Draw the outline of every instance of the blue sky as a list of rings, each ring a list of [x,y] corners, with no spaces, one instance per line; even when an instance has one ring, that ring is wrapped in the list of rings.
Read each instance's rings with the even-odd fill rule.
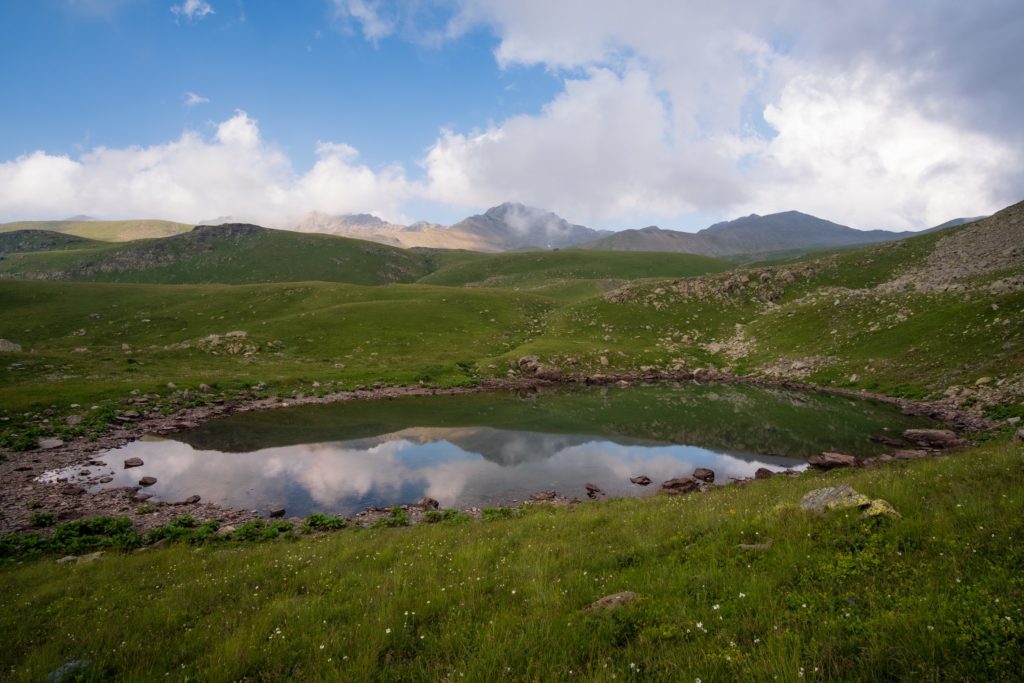
[[[917,4],[878,1],[831,9],[810,0],[790,0],[773,9],[749,0],[724,0],[713,7],[681,1],[537,0],[13,0],[0,4],[0,85],[7,101],[0,130],[0,220],[59,217],[81,213],[106,217],[158,216],[193,222],[225,214],[283,226],[309,211],[377,213],[390,220],[451,222],[505,200],[523,201],[595,227],[625,228],[653,224],[690,230],[740,215],[797,209],[857,227],[920,228],[957,216],[987,213],[1015,200],[1024,182],[1024,132],[1013,114],[1024,102],[1024,79],[1014,65],[1017,47],[1024,39],[1024,5],[1013,0],[929,1],[927,14]]]

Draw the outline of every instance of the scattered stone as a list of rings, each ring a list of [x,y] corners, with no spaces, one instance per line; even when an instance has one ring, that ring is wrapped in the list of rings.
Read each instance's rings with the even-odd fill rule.
[[[1007,422],[1010,426],[1014,426],[1018,424],[1021,420],[1021,416],[1012,416],[1014,417],[1007,418]]]
[[[283,518],[285,514],[285,508],[277,508],[269,510],[269,518]]]
[[[601,598],[590,605],[584,611],[592,613],[599,612],[624,606],[635,600],[636,594],[631,591],[624,591],[622,592],[608,595]]]
[[[64,421],[66,425],[71,426],[75,426],[81,423],[83,419],[81,415],[73,414],[66,417]]]
[[[562,371],[557,367],[550,365],[546,365],[542,364],[537,366],[534,370],[534,376],[539,379],[555,381],[562,378]]]
[[[808,464],[819,469],[828,470],[841,467],[854,467],[858,465],[855,456],[830,452],[825,452],[808,458]]]
[[[800,502],[800,507],[808,512],[823,513],[829,510],[856,507],[866,507],[871,503],[871,499],[864,495],[857,492],[845,483],[836,486],[813,490],[804,495]]]
[[[1022,429],[1018,429],[1014,436],[1014,440],[1020,442],[1024,442],[1024,428],[1020,428]]]
[[[143,476],[138,482],[140,486],[148,487],[154,485],[157,481],[156,477],[148,476]]]
[[[664,482],[661,486],[662,491],[672,494],[681,494],[693,492],[700,489],[700,481],[692,477],[682,477],[670,479]]]
[[[430,497],[424,496],[418,501],[416,505],[426,510],[436,510],[440,508],[440,505],[438,501]]]
[[[876,499],[871,501],[862,513],[862,517],[866,518],[881,517],[887,517],[896,519],[901,518],[900,513],[888,502],[882,499]]]
[[[124,460],[124,469],[143,466],[144,464],[143,460],[138,457],[132,457]]]
[[[910,429],[903,432],[904,438],[918,445],[933,448],[944,449],[963,445],[964,441],[959,438],[956,433],[950,430],[936,429]]]
[[[208,385],[202,382],[197,388],[198,391],[202,393],[212,393],[212,388]]]
[[[530,500],[535,501],[553,501],[557,496],[557,492],[553,490],[547,491],[542,491],[534,493],[530,496]]]
[[[178,505],[189,505],[198,503],[202,498],[198,495],[192,495],[179,502]]]
[[[713,483],[715,479],[715,474],[713,470],[701,467],[696,469],[695,470],[692,476],[695,478],[708,483]]]
[[[648,486],[652,480],[648,476],[644,475],[633,477],[630,478],[631,483],[642,486]]]
[[[902,449],[895,451],[892,455],[893,458],[899,460],[908,460],[928,457],[929,453],[928,451],[917,449]]]
[[[595,499],[600,495],[603,495],[604,493],[603,489],[593,483],[587,482],[585,486],[588,498]]]
[[[738,544],[737,547],[742,550],[747,551],[762,551],[770,549],[772,547],[773,541],[769,540],[763,543],[749,544]]]
[[[131,496],[130,501],[138,503],[142,503],[147,501],[153,497],[151,494],[142,492],[134,492]]]
[[[763,467],[757,469],[754,474],[754,479],[759,480],[763,480],[772,478],[776,472]]]
[[[0,352],[21,352],[22,350],[21,345],[15,343],[5,339],[0,339]]]
[[[538,356],[534,355],[530,355],[519,358],[517,362],[518,367],[522,370],[533,371],[540,365],[540,360]]]
[[[113,481],[113,477],[111,476],[106,476],[99,479],[99,483],[104,484],[109,483]]]
[[[39,449],[51,449],[60,447],[64,444],[63,440],[56,438],[41,438],[37,441]]]
[[[67,662],[48,674],[44,680],[47,683],[61,683],[67,680],[77,679],[77,674],[91,664],[91,660],[81,659],[76,659]]]

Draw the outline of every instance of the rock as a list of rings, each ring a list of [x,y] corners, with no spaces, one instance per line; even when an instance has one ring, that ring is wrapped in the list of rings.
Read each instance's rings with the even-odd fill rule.
[[[709,483],[713,483],[715,479],[715,474],[713,470],[701,467],[696,469],[695,470],[692,476],[697,479]]]
[[[202,498],[198,495],[192,495],[179,502],[178,505],[189,505],[198,503]]]
[[[283,508],[276,508],[269,510],[269,518],[283,518],[286,510],[282,507]]]
[[[808,512],[821,513],[830,510],[857,507],[866,507],[871,503],[871,499],[864,495],[857,492],[845,483],[836,486],[813,490],[804,495],[800,502],[800,507]]]
[[[558,380],[562,378],[562,372],[557,366],[542,364],[535,367],[533,375],[539,379],[548,380]]]
[[[557,492],[553,490],[548,491],[542,491],[534,493],[530,496],[530,500],[535,501],[553,501],[557,496]]]
[[[22,350],[21,345],[15,343],[5,339],[0,339],[0,352],[21,352]]]
[[[156,477],[148,476],[143,476],[138,482],[140,486],[148,487],[154,485],[157,481]]]
[[[77,557],[73,555],[67,555],[69,556],[64,556],[56,560],[56,564],[66,564],[74,562],[77,560]]]
[[[896,451],[892,454],[892,458],[899,460],[908,460],[928,457],[929,453],[928,451],[916,449],[901,449]]]
[[[607,357],[602,355],[599,359],[600,364],[602,367],[606,367],[609,365],[609,361]]]
[[[131,495],[130,499],[132,502],[141,503],[146,501],[154,497],[150,494],[142,492],[135,492]]]
[[[588,497],[592,499],[596,499],[599,495],[603,495],[604,493],[603,489],[593,483],[587,482],[585,485],[586,492]]]
[[[436,510],[440,508],[440,505],[438,501],[430,497],[424,496],[416,503],[417,506],[422,508],[425,510]]]
[[[904,438],[918,445],[933,448],[944,449],[963,445],[964,441],[959,438],[956,433],[950,430],[938,429],[909,429],[903,432]]]
[[[540,360],[538,356],[534,355],[530,355],[519,358],[517,362],[518,367],[523,370],[534,371],[540,364]]]
[[[881,517],[887,517],[896,519],[901,518],[900,513],[888,502],[882,499],[876,499],[871,501],[862,513],[862,517],[866,518]]]
[[[840,467],[853,467],[857,466],[857,459],[851,455],[829,452],[825,452],[808,458],[808,464],[819,469],[828,470]]]
[[[770,540],[762,543],[750,544],[738,544],[737,548],[747,551],[762,551],[767,550],[771,548],[773,542]]]
[[[1014,436],[1014,440],[1020,442],[1024,442],[1024,428],[1020,428],[1022,429],[1018,429]]]
[[[64,681],[79,680],[78,673],[85,669],[91,664],[91,660],[81,659],[76,659],[67,662],[48,674],[43,680],[47,683],[61,683]]]
[[[124,460],[124,469],[142,466],[144,465],[143,459],[136,457],[132,457]]]
[[[754,478],[757,480],[769,479],[774,476],[775,472],[766,468],[761,467],[757,469],[754,474]]]
[[[113,477],[111,476],[106,476],[99,479],[99,483],[104,484],[109,483],[113,481]]]
[[[1021,422],[1021,417],[1019,416],[1012,416],[1014,417],[1007,418],[1007,424],[1011,426],[1014,426]]]
[[[642,486],[647,486],[651,483],[651,479],[645,475],[639,475],[641,476],[631,477],[630,479],[631,483]]]
[[[700,482],[696,479],[692,477],[682,477],[668,480],[661,485],[661,490],[671,494],[681,494],[693,492],[699,490],[700,486]]]
[[[590,605],[584,611],[593,613],[621,607],[630,603],[636,598],[636,594],[631,591],[624,591],[622,592],[608,595],[601,598]]]
[[[39,438],[37,444],[39,449],[51,449],[60,447],[64,444],[63,440],[56,438]]]
[[[73,414],[66,417],[64,421],[66,425],[71,426],[75,426],[81,423],[83,419],[81,415]]]
[[[994,380],[991,377],[985,376],[977,379],[974,384],[978,386],[989,384]]]

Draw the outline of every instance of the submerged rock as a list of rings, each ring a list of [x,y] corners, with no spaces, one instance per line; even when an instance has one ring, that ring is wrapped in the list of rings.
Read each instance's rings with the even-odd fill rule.
[[[664,482],[661,487],[662,491],[672,494],[683,494],[700,490],[700,481],[692,477],[679,477]]]
[[[124,469],[130,468],[137,467],[144,465],[143,459],[136,457],[132,457],[124,460]]]
[[[157,483],[157,478],[150,476],[143,476],[139,481],[139,485],[146,487],[151,486]]]
[[[639,475],[641,476],[631,477],[630,479],[631,483],[642,486],[647,486],[651,483],[651,479],[645,475]]]
[[[695,470],[692,476],[695,478],[708,483],[713,483],[715,479],[715,474],[713,470],[701,467],[696,469]]]

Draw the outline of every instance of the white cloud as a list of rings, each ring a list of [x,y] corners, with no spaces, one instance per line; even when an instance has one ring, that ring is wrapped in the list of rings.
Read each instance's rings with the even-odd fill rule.
[[[372,0],[333,0],[337,14],[341,18],[354,20],[361,26],[364,37],[368,40],[375,41],[388,36],[395,30],[395,22],[383,16],[380,10],[379,3]]]
[[[333,213],[370,211],[388,219],[400,219],[402,204],[418,191],[398,166],[376,171],[359,163],[357,151],[349,146],[322,142],[317,149],[318,160],[308,172],[298,173],[285,155],[262,139],[257,122],[241,111],[221,123],[210,140],[188,131],[175,141],[144,147],[96,148],[76,159],[38,151],[0,164],[0,219],[9,220],[84,214],[106,217],[158,217],[190,222],[230,215],[281,226],[311,210]]]
[[[185,106],[190,108],[201,104],[205,104],[210,102],[209,98],[197,94],[193,92],[185,92]]]
[[[180,4],[176,5],[172,5],[171,10],[177,17],[183,17],[189,21],[193,21],[215,13],[210,4],[204,0],[185,0]]]

